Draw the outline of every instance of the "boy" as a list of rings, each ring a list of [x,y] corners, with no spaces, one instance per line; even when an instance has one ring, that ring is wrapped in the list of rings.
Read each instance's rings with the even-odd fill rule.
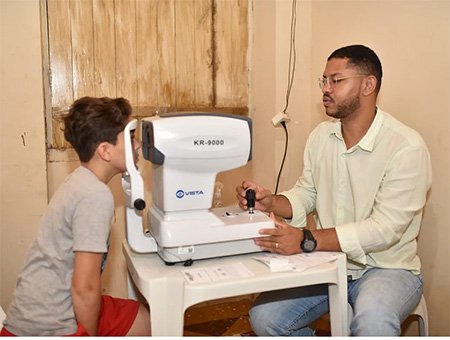
[[[81,164],[66,180],[53,196],[43,217],[39,233],[28,254],[25,266],[19,276],[15,292],[0,334],[29,336],[33,335],[48,336],[55,335],[100,336],[150,335],[149,311],[137,301],[116,298],[101,295],[101,275],[106,259],[114,207],[113,195],[107,185],[114,175],[126,172],[124,148],[124,128],[130,119],[132,109],[128,101],[122,97],[117,99],[84,97],[74,102],[64,120],[65,125],[64,134],[79,156]],[[139,145],[135,140],[133,144],[136,152]]]

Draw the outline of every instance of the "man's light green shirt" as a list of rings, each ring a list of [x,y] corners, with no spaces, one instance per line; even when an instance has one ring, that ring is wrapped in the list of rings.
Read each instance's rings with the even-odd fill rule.
[[[292,206],[293,214],[290,224],[300,227],[306,226],[306,215],[316,210],[315,219],[318,230],[335,227],[342,251],[346,253],[348,258],[348,272],[355,278],[359,278],[369,267],[406,269],[420,274],[420,260],[417,254],[417,238],[420,228],[427,192],[431,185],[431,165],[429,153],[423,140],[417,132],[403,124],[387,113],[378,109],[375,119],[368,131],[358,144],[347,150],[342,135],[340,121],[336,120],[324,122],[318,125],[309,137],[305,149],[303,174],[292,189],[280,194],[287,197]]]

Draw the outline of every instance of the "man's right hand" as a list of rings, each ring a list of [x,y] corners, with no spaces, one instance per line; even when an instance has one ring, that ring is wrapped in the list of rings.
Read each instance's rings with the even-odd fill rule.
[[[288,219],[292,219],[292,209],[291,205],[289,201],[285,196],[281,195],[273,195],[271,191],[253,182],[245,180],[240,186],[236,187],[237,197],[239,205],[242,209],[247,210],[248,208],[247,201],[245,197],[247,189],[253,189],[255,192],[255,209],[260,211],[269,213],[272,212],[276,215]]]
[[[237,197],[239,205],[242,209],[246,210],[248,209],[246,197],[246,190],[251,189],[255,191],[255,209],[265,212],[269,212],[272,211],[273,196],[271,192],[267,189],[253,182],[249,181],[244,181],[241,185],[236,187]]]

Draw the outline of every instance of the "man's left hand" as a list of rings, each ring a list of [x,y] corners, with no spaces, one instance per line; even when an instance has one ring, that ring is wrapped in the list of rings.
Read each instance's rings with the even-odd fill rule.
[[[303,238],[303,232],[298,228],[291,226],[283,221],[277,219],[271,211],[270,218],[275,222],[275,228],[266,229],[262,229],[258,232],[262,235],[269,235],[267,236],[256,239],[255,242],[262,250],[285,255],[291,255],[301,253],[300,243]]]

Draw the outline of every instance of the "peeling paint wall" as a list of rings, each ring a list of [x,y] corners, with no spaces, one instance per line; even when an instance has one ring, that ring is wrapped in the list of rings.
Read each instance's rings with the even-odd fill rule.
[[[61,132],[62,118],[73,101],[83,96],[95,96],[124,97],[129,100],[136,116],[149,116],[166,111],[217,111],[240,114],[248,114],[248,16],[249,0],[141,0],[111,1],[45,0],[46,42],[48,53],[45,64],[48,76],[48,143],[52,148],[63,149],[69,147]]]

